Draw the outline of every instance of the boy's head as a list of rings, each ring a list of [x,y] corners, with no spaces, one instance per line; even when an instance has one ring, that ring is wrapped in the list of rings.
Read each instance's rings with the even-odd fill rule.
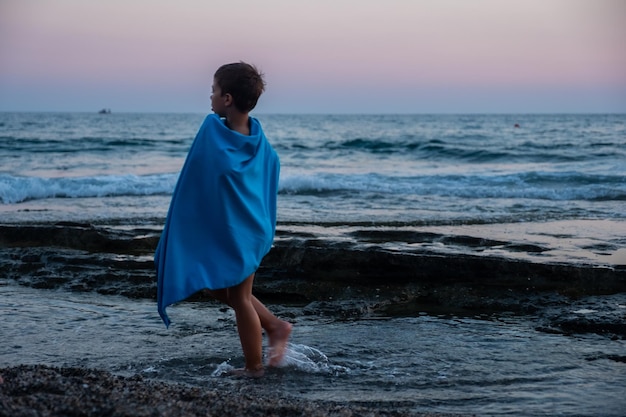
[[[265,84],[262,74],[252,65],[242,62],[223,65],[215,72],[214,80],[221,91],[221,95],[228,94],[232,96],[235,107],[241,112],[248,113],[256,106],[258,99],[264,90]]]

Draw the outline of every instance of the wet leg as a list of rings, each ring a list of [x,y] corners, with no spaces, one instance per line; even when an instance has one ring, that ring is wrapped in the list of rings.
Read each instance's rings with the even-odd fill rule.
[[[259,317],[262,326],[268,335],[269,343],[269,366],[279,366],[283,360],[290,335],[292,330],[292,326],[289,322],[279,319],[266,308],[256,297],[252,296],[252,303]]]
[[[245,359],[245,368],[246,376],[252,376],[254,377],[263,375],[262,350],[262,337],[261,322],[254,305],[252,301],[252,288],[255,274],[251,274],[245,281],[238,285],[228,289],[228,303],[235,311],[237,326],[241,344]]]
[[[289,322],[279,319],[272,313],[253,295],[251,295],[251,302],[259,318],[262,327],[268,335],[270,351],[269,354],[269,366],[279,366],[284,358],[286,347],[292,330],[292,326]],[[232,307],[229,300],[229,289],[223,289],[210,291],[213,297],[222,302]],[[250,277],[254,277],[253,273]]]

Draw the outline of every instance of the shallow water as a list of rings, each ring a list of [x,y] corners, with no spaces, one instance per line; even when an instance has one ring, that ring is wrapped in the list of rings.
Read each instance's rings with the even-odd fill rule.
[[[302,316],[298,307],[272,306],[281,316],[292,317],[294,332],[284,368],[273,370],[258,385],[273,392],[307,399],[344,401],[372,405],[380,402],[419,411],[465,413],[483,415],[622,415],[625,408],[626,364],[615,360],[626,352],[626,342],[595,335],[567,336],[538,332],[532,318],[502,315],[485,317],[438,317],[423,315],[412,317],[377,317],[348,321],[312,315]],[[42,364],[99,368],[126,375],[139,373],[147,377],[207,386],[246,383],[222,375],[224,370],[243,365],[233,312],[213,303],[182,303],[169,309],[174,324],[166,330],[157,314],[154,302],[88,293],[82,294],[19,287],[5,282],[0,288],[0,314],[4,320],[0,343],[0,366],[23,364]]]

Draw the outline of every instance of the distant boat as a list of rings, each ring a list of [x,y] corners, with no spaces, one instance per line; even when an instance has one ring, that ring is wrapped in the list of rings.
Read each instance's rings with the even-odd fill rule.
[[[111,109],[107,109],[105,108],[103,109],[102,109],[97,113],[102,114],[111,114]]]

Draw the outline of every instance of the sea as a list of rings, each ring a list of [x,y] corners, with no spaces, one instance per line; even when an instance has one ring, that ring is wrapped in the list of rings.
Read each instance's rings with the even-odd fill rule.
[[[626,219],[626,115],[614,114],[571,115],[268,115],[258,116],[281,161],[278,222],[397,222],[424,225],[485,224],[572,219]],[[65,220],[80,221],[142,221],[163,218],[184,159],[204,115],[188,114],[0,113],[0,214],[4,222]]]
[[[619,263],[626,247],[626,114],[406,114],[322,115],[257,114],[266,134],[281,159],[277,228],[321,228],[332,231],[352,227],[404,227],[431,230],[463,228],[493,234],[500,230],[524,231],[531,237],[559,227],[551,244],[562,245],[562,260],[572,259],[567,248],[571,241],[592,242],[596,254],[584,257],[584,262],[594,262],[601,258]],[[410,316],[364,318],[350,321],[314,316],[302,317],[296,324],[285,367],[267,378],[278,392],[312,400],[348,401],[357,404],[387,403],[417,411],[486,415],[625,415],[626,364],[609,358],[625,357],[626,342],[593,334],[566,335],[538,332],[533,321],[514,315],[483,317],[422,314]],[[76,223],[117,227],[162,226],[182,164],[205,114],[109,113],[4,113],[0,113],[0,224]],[[4,324],[0,345],[0,367],[28,363],[91,367],[198,385],[229,381],[222,374],[241,360],[232,313],[210,304],[184,303],[174,307],[180,324],[166,330],[160,322],[153,302],[115,296],[26,288],[4,279],[0,286],[0,310]],[[626,309],[623,297],[610,301]]]

